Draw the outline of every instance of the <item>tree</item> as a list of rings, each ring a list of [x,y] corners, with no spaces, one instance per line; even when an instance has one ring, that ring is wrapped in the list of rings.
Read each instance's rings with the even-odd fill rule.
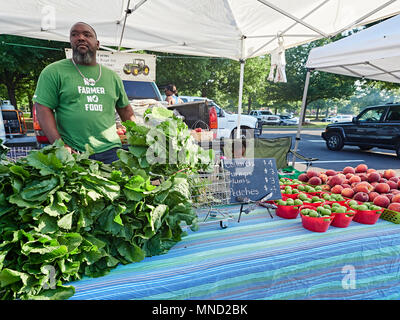
[[[308,44],[292,48],[286,51],[286,65],[287,83],[276,83],[270,82],[266,89],[266,97],[275,103],[282,104],[289,102],[293,103],[302,100],[307,70],[305,67],[308,56],[311,49],[325,44],[334,40],[321,39]],[[321,99],[330,99],[348,97],[354,93],[355,89],[355,78],[317,71],[313,71],[311,74],[307,97],[306,105]]]
[[[0,83],[6,87],[8,98],[15,107],[18,108],[18,103],[17,92],[20,88],[20,94],[23,94],[22,88],[28,86],[32,92],[32,85],[36,82],[39,75],[43,68],[50,63],[61,59],[65,56],[63,49],[67,43],[36,39],[7,35],[0,35]],[[31,92],[29,95],[31,100],[32,95]]]

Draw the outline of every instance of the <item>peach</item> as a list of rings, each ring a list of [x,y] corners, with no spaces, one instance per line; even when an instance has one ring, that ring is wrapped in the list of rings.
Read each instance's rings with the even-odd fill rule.
[[[350,184],[346,183],[343,183],[342,186],[344,188],[351,188]]]
[[[308,177],[306,173],[303,173],[298,176],[298,180],[302,181],[303,182],[307,182],[309,178]]]
[[[349,166],[348,166],[344,168],[342,172],[344,173],[342,174],[346,174],[350,173],[353,174],[355,173],[355,169],[353,167]]]
[[[391,203],[394,196],[394,194],[390,193],[385,193],[387,194],[384,194],[389,200]]]
[[[328,176],[326,174],[322,173],[320,173],[319,177],[324,184],[327,180],[328,178]]]
[[[334,186],[333,186],[330,191],[333,193],[337,194],[341,194],[341,193],[344,188],[340,185],[339,184]]]
[[[367,174],[374,172],[376,172],[376,169],[370,168],[367,170]]]
[[[353,197],[353,199],[358,201],[365,202],[369,200],[369,197],[367,193],[363,192],[357,192]]]
[[[395,194],[392,199],[392,202],[395,202],[400,203],[400,194]]]
[[[330,176],[332,177],[328,178],[327,184],[331,186],[332,187],[336,185],[341,185],[343,181],[343,179],[337,175],[333,176]]]
[[[390,189],[392,190],[388,191],[394,195],[399,194],[400,192],[400,190],[396,189]]]
[[[386,183],[387,181],[387,179],[383,178],[382,177],[379,181],[379,183]]]
[[[359,176],[362,182],[363,181],[368,181],[368,177],[366,173],[360,173]]]
[[[386,182],[390,187],[390,189],[398,189],[398,184],[396,182],[389,180]]]
[[[306,174],[309,179],[313,177],[318,177],[319,175],[319,173],[315,171],[309,170]]]
[[[328,170],[324,173],[328,176],[332,176],[336,175],[336,171],[332,170]]]
[[[380,206],[386,208],[389,206],[390,202],[389,198],[385,195],[378,195],[373,201],[374,204],[378,206]]]
[[[325,184],[321,186],[323,191],[330,191],[331,187],[329,185]]]
[[[322,180],[318,177],[316,176],[312,176],[314,177],[311,177],[308,181],[309,184],[314,185],[320,185],[322,184]]]
[[[356,176],[351,177],[349,180],[350,183],[359,182],[361,182],[361,178],[360,177],[355,175]]]
[[[367,195],[369,195],[369,199],[368,201],[372,202],[378,195],[379,197],[379,193],[378,193],[374,191],[371,192]]]
[[[374,187],[380,182],[371,182],[370,184]]]
[[[400,179],[397,177],[392,177],[388,180],[396,182],[397,183],[398,183]]]
[[[380,177],[379,173],[375,172],[372,172],[368,174],[367,177],[368,182],[377,182],[379,181],[381,177]]]
[[[365,164],[358,164],[360,165],[356,166],[355,171],[356,173],[367,172],[368,168],[369,167]]]
[[[396,176],[396,172],[392,169],[387,169],[389,170],[385,170],[383,174],[383,177],[387,179],[389,179]]]
[[[345,173],[346,179],[349,179],[353,176],[355,175],[351,173],[347,173],[346,175]]]
[[[390,211],[391,210],[395,211],[400,212],[400,203],[394,202],[393,202],[387,207]]]
[[[355,193],[353,189],[351,188],[343,188],[341,192],[341,195],[344,197],[351,198],[353,197]]]
[[[390,189],[390,186],[386,183],[378,183],[375,187],[375,191],[381,194],[384,193],[388,193]]]
[[[373,189],[372,185],[365,181],[363,181],[359,183],[355,186],[355,192],[363,192],[368,193],[372,191]]]

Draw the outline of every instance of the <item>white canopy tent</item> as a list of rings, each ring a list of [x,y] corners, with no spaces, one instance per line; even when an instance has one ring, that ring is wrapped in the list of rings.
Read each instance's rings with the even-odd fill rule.
[[[88,0],[83,2],[78,0],[19,0],[11,1],[1,0],[0,23],[0,33],[69,42],[69,29],[74,22],[83,21],[93,26],[97,32],[101,47],[131,48],[131,51],[144,50],[202,56],[224,57],[240,61],[240,74],[238,114],[241,115],[244,65],[246,59],[271,53],[279,47],[278,39],[285,49],[321,38],[329,37],[350,28],[400,13],[400,0],[306,0],[302,1],[288,0],[143,0],[136,1],[126,0]],[[238,116],[238,128],[240,125],[240,116]]]
[[[310,73],[315,70],[356,77],[398,83],[400,83],[400,14],[380,23],[347,37],[331,43],[324,46],[315,48],[310,51],[308,59],[306,63],[307,73],[300,118],[302,119],[305,111],[307,94],[310,76]],[[294,150],[297,151],[298,143],[300,137],[301,125],[301,120],[298,127]]]

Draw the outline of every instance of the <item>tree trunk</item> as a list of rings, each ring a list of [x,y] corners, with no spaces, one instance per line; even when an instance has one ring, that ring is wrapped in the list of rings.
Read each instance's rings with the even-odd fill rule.
[[[32,102],[33,97],[32,94],[28,93],[27,94],[29,103],[30,117],[33,118],[33,100]]]
[[[15,83],[14,83],[11,81],[7,81],[5,85],[6,85],[7,89],[8,97],[11,103],[15,108],[16,109],[18,109],[17,102],[15,94]]]
[[[248,99],[248,109],[247,114],[250,114],[252,102],[252,100],[250,96]]]

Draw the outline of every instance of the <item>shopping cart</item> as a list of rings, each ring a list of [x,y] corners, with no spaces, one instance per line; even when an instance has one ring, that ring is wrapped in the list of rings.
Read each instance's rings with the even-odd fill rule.
[[[200,172],[189,176],[189,181],[191,188],[191,196],[194,208],[196,209],[201,224],[218,221],[220,225],[220,227],[224,229],[228,227],[228,222],[233,219],[233,215],[229,213],[229,209],[228,206],[230,202],[230,176],[229,172],[224,170],[221,162],[214,165],[212,172]]]

